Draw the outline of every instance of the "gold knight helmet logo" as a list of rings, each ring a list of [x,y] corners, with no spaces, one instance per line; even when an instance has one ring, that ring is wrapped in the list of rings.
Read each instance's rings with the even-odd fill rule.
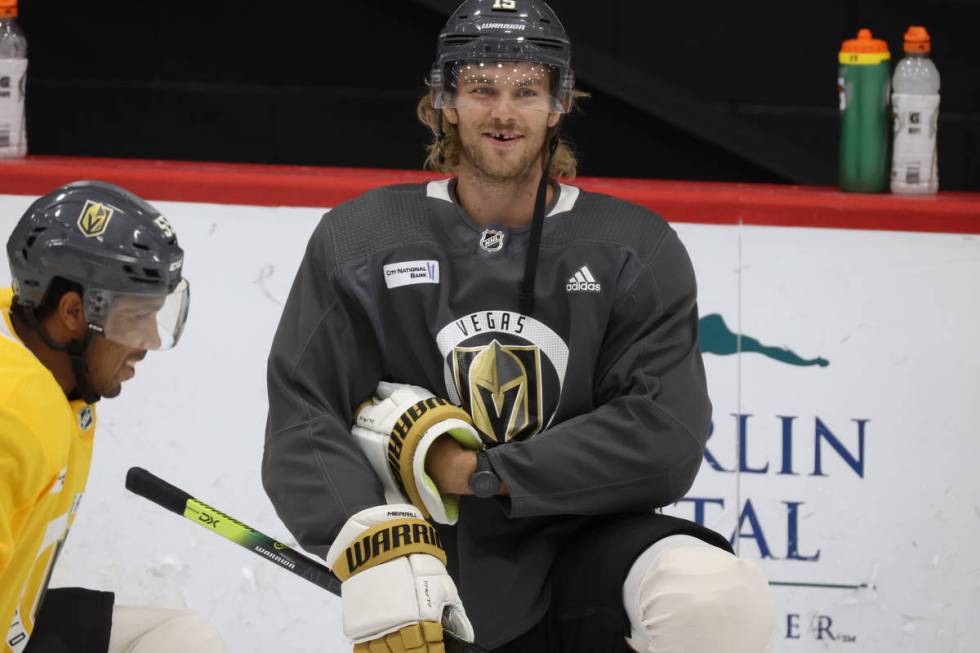
[[[101,203],[87,200],[79,216],[77,223],[80,231],[87,237],[96,237],[105,233],[114,210]]]
[[[453,352],[453,364],[456,386],[461,391],[463,406],[470,414],[477,429],[488,444],[493,445],[528,438],[539,430],[542,424],[542,410],[540,352],[536,345],[502,345],[496,339],[484,346],[472,347],[454,347]]]

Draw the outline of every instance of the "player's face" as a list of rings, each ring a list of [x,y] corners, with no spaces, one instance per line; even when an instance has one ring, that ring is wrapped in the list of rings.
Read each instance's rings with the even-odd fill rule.
[[[520,180],[529,176],[541,156],[549,128],[557,124],[561,114],[549,112],[549,74],[547,68],[530,62],[486,63],[487,69],[474,67],[460,72],[457,81],[456,109],[446,109],[446,118],[457,126],[462,147],[461,164],[493,180],[502,181]]]
[[[144,358],[148,349],[157,349],[161,344],[157,319],[158,313],[164,303],[164,297],[121,296],[114,303],[104,327],[105,337],[94,338],[87,351],[88,380],[92,390],[104,397],[111,398],[121,393],[121,383],[135,376],[135,365]]]
[[[86,361],[88,368],[87,379],[92,390],[103,397],[110,398],[120,395],[123,382],[133,378],[136,366],[146,355],[146,349],[136,349],[115,342],[103,337],[94,337],[86,351]]]

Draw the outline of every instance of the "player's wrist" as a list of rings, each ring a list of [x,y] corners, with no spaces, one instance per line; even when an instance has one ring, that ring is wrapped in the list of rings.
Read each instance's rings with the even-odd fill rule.
[[[462,450],[458,455],[458,461],[454,468],[457,472],[455,475],[455,493],[462,495],[468,495],[472,493],[469,482],[477,467],[477,452],[470,450]]]
[[[476,456],[474,451],[461,447],[449,434],[443,434],[431,446],[427,454],[425,467],[426,471],[435,483],[441,493],[445,494],[460,495],[470,494],[468,482],[470,476],[476,468]]]

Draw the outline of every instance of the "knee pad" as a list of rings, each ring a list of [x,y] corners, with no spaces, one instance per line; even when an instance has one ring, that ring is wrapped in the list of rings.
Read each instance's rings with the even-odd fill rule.
[[[652,546],[636,560],[624,584],[624,602],[631,626],[630,647],[645,653],[769,653],[772,649],[772,639],[775,629],[775,612],[767,579],[755,562],[740,559],[725,551],[688,536],[670,536]]]
[[[221,638],[212,625],[202,616],[190,610],[117,605],[114,609],[108,653],[169,653],[175,651],[193,651],[197,653],[227,653]]]
[[[176,616],[161,626],[161,641],[172,642],[175,648],[166,650],[177,650],[178,644],[184,651],[194,651],[198,653],[225,653],[226,649],[220,636],[212,624],[199,613],[188,611]]]

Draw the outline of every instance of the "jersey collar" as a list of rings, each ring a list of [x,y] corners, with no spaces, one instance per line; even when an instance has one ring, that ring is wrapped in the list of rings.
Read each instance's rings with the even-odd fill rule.
[[[559,183],[557,196],[553,199],[552,204],[545,217],[549,217],[572,210],[580,194],[580,188]],[[454,189],[455,178],[433,181],[427,183],[426,192],[427,197],[444,201],[456,205]]]

